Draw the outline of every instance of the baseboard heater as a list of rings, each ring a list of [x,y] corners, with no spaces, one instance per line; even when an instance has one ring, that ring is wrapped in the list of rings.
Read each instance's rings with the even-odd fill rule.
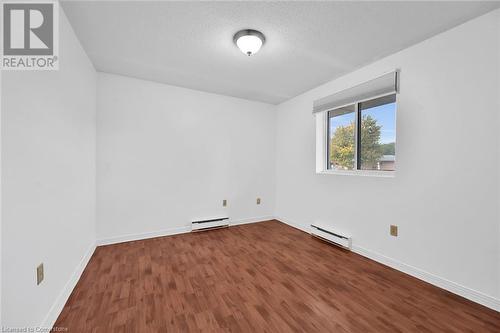
[[[220,218],[199,219],[193,220],[192,223],[192,227],[191,231],[193,232],[211,230],[220,228],[229,227],[229,217],[218,217]]]
[[[311,224],[311,232],[310,230],[311,235],[322,240],[335,245],[342,247],[342,248],[350,250],[352,245],[350,235],[335,230],[331,227],[323,225],[318,223],[313,223],[315,224]]]

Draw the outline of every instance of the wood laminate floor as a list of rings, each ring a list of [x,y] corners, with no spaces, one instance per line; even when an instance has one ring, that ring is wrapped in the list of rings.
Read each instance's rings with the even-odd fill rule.
[[[193,332],[197,331],[270,332],[500,332],[500,314],[494,311],[353,253],[342,250],[277,221],[270,221],[205,232],[179,235],[98,247],[54,326],[68,328],[70,332]]]

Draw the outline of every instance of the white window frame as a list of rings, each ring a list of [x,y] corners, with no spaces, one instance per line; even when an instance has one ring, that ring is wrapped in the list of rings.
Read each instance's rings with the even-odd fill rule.
[[[392,92],[387,94],[379,95],[364,99],[357,100],[351,103],[328,110],[316,113],[316,173],[319,174],[357,176],[366,176],[391,178],[395,177],[397,171],[365,170],[357,169],[357,161],[358,155],[357,151],[358,147],[358,134],[359,104],[371,100],[391,95],[396,95],[395,108],[396,143],[395,147],[396,151],[394,155],[398,156],[397,149],[397,137],[398,133],[397,128],[398,99],[396,93]],[[340,108],[344,107],[354,105],[355,107],[355,148],[356,146],[355,161],[356,169],[350,170],[333,170],[328,168],[328,125],[328,112]],[[397,158],[394,166],[397,167]]]

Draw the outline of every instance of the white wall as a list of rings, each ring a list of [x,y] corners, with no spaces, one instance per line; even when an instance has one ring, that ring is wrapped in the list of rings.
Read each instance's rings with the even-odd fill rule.
[[[129,235],[186,230],[192,218],[228,214],[234,221],[272,216],[274,209],[274,141],[275,119],[274,106],[114,75],[98,73],[97,168],[97,239],[106,239]],[[228,199],[227,209],[222,207],[222,199]],[[262,198],[262,205],[256,205],[256,197]]]
[[[437,36],[314,89],[278,106],[276,144],[277,157],[276,166],[277,199],[276,214],[281,220],[303,227],[318,219],[350,231],[353,236],[353,243],[359,251],[388,257],[386,261],[394,263],[400,262],[428,273],[444,284],[448,280],[459,290],[459,285],[490,296],[485,303],[500,298],[499,199],[499,123],[500,11],[498,10]],[[398,96],[397,125],[397,169],[395,178],[381,178],[334,175],[320,175],[315,173],[315,121],[311,113],[313,100],[317,99],[365,81],[396,68],[401,68],[401,92]],[[389,224],[399,225],[399,238],[389,236]]]
[[[28,71],[4,72],[2,86],[1,142],[2,156],[1,174],[2,188],[2,301],[2,325],[7,326],[27,326],[52,325],[75,281],[75,270],[95,244],[95,108],[96,72],[75,36],[62,10],[60,16],[60,71]],[[36,266],[43,261],[45,269],[45,279],[40,285],[36,286]]]
[[[498,235],[497,248],[497,252],[500,253],[500,222],[499,220]],[[499,160],[499,164],[500,162],[500,135],[498,135],[498,142],[497,157]],[[500,299],[500,277],[497,281],[497,289],[498,287],[497,299]],[[497,41],[499,48],[500,49],[500,23],[498,27]],[[498,66],[497,71],[498,69],[497,80],[499,86],[500,84],[500,66]],[[497,101],[499,108],[498,107],[498,112],[500,112],[500,93],[498,93],[497,96]],[[498,180],[497,187],[500,193],[500,177],[498,177]],[[497,204],[500,210],[500,194],[499,192],[498,200]],[[499,278],[500,276],[500,264],[497,265],[498,273]],[[498,127],[500,130],[500,115],[499,113],[498,120]],[[500,50],[498,52],[500,53]]]
[[[1,147],[2,143],[2,137],[1,133],[2,123],[1,119],[2,109],[2,81],[3,72],[0,70],[0,327],[4,326],[3,325],[2,316],[2,299],[3,295],[2,288],[2,264],[3,260],[2,253],[2,228],[3,224],[2,219],[2,189],[1,191],[2,186],[1,181],[2,183],[1,171],[2,173],[2,151]]]

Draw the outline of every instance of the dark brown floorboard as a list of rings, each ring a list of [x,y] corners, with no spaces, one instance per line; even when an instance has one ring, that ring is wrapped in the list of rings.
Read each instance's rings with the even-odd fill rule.
[[[54,326],[68,328],[70,332],[183,332],[187,331],[282,332],[500,332],[500,314],[494,311],[358,255],[325,243],[277,221],[271,221],[204,232],[179,235],[98,247]]]

